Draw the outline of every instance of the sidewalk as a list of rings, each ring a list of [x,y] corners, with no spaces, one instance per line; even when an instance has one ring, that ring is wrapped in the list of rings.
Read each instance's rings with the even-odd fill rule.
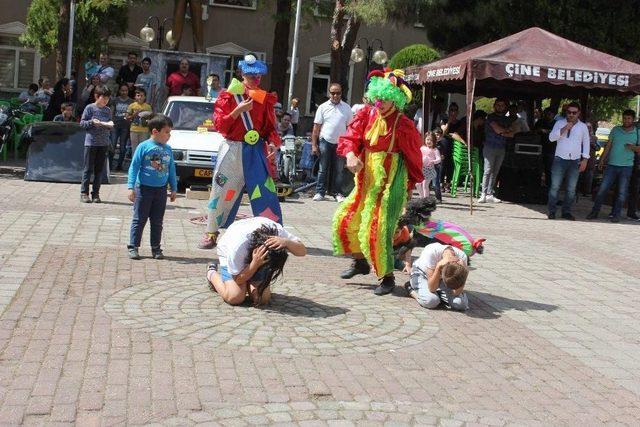
[[[0,389],[0,425],[249,425],[253,424],[310,425],[592,425],[611,423],[636,426],[640,417],[640,336],[638,247],[636,243],[640,223],[548,221],[542,209],[505,203],[478,206],[472,217],[467,211],[468,199],[446,199],[433,216],[461,224],[475,236],[487,237],[485,254],[474,256],[468,285],[471,308],[468,313],[423,310],[398,287],[392,295],[377,297],[371,292],[376,279],[371,275],[342,282],[337,275],[350,261],[332,256],[330,226],[335,201],[312,202],[308,199],[291,200],[282,205],[287,227],[309,247],[309,256],[288,262],[282,281],[274,286],[273,303],[265,309],[227,306],[207,288],[203,273],[214,252],[195,249],[204,227],[188,221],[201,214],[205,202],[180,198],[167,209],[163,238],[166,261],[152,260],[148,246],[141,247],[142,261],[130,261],[125,252],[132,210],[123,184],[103,186],[103,205],[79,204],[79,185],[27,182],[0,170]],[[592,205],[581,199],[575,214],[582,219]],[[402,285],[407,275],[397,274],[397,284]]]

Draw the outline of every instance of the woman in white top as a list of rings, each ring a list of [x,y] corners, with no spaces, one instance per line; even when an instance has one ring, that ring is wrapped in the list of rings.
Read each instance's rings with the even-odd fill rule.
[[[238,305],[243,303],[248,294],[255,306],[269,303],[270,297],[270,284],[280,276],[290,251],[294,256],[306,256],[306,249],[299,239],[284,229],[280,224],[267,218],[261,217],[254,217],[233,222],[217,243],[218,262],[210,265],[206,275],[211,288],[219,294],[229,305]]]

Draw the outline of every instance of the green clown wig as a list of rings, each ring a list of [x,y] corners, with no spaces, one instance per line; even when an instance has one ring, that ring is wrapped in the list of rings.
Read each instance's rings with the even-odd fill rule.
[[[402,70],[395,70],[387,73],[377,70],[370,73],[370,79],[366,94],[367,99],[372,102],[377,100],[394,102],[395,107],[399,110],[403,110],[407,103],[411,101],[411,92],[402,78],[404,74]]]

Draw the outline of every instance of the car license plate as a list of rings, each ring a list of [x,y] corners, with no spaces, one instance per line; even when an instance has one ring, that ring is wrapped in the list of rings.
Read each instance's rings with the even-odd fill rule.
[[[196,177],[211,178],[213,174],[213,171],[210,169],[195,169],[195,175]]]

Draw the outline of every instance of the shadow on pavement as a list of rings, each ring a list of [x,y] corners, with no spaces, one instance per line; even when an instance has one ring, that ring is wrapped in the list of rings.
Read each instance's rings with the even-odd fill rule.
[[[208,258],[204,258],[202,257],[198,258],[194,257],[183,257],[171,256],[165,255],[165,260],[178,262],[176,263],[181,264],[197,264],[205,266],[212,262],[217,256],[217,252],[212,251],[212,256]],[[204,278],[206,268],[202,270],[202,275]]]
[[[269,312],[273,312],[295,317],[324,318],[328,318],[340,315],[346,314],[349,310],[345,308],[341,307],[330,306],[318,303],[306,298],[290,295],[273,293],[269,304],[260,309]]]
[[[307,255],[312,256],[313,256],[334,257],[333,252],[331,249],[327,249],[311,247],[307,247]]]
[[[505,312],[510,310],[525,311],[545,311],[550,312],[556,310],[559,306],[535,302],[533,301],[512,299],[478,291],[467,291],[470,303],[470,307],[466,314],[471,317],[487,319],[497,319]]]
[[[101,204],[108,205],[115,205],[131,207],[134,204],[130,202],[121,202],[102,200]],[[194,208],[183,206],[179,206],[172,204],[168,201],[166,206],[166,210],[177,210],[175,209],[184,210],[190,210]]]

